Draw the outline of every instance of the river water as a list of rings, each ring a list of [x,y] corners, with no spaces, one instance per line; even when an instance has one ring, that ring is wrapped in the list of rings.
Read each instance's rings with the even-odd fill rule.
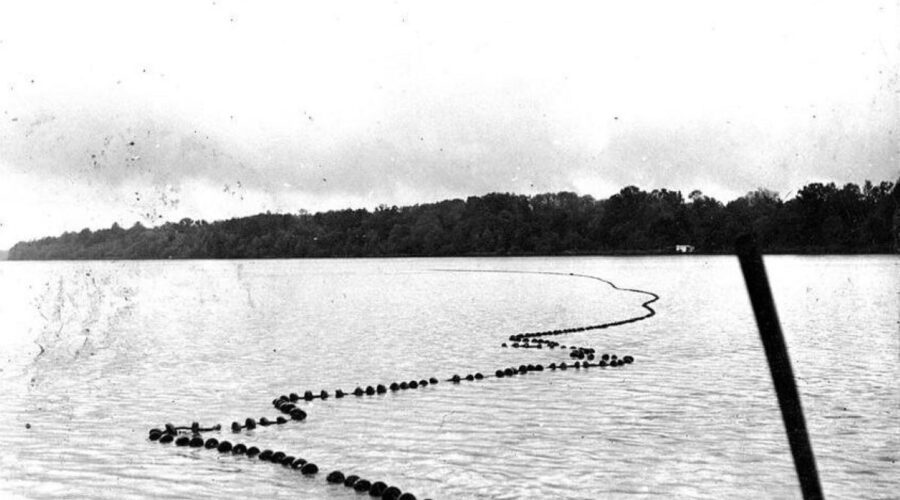
[[[97,262],[0,262],[0,444],[0,493],[27,498],[362,498],[351,489],[326,484],[325,473],[335,469],[395,485],[422,498],[800,498],[800,494],[765,359],[736,260],[732,257],[623,257]],[[896,498],[900,449],[900,299],[900,259],[891,256],[817,257],[773,256],[766,259],[827,498]],[[660,295],[656,316],[632,324],[557,337],[552,340],[635,357],[635,363],[617,368],[539,372],[510,378],[451,383],[369,397],[302,401],[308,420],[231,434],[231,421],[279,415],[270,402],[281,394],[363,386],[495,370],[521,364],[571,361],[559,350],[501,348],[511,333],[603,323],[643,315],[645,295],[616,290],[602,282],[574,276],[446,270],[529,271],[587,274]],[[150,442],[146,432],[167,422],[185,425],[222,423],[224,431],[205,435],[288,452],[317,463],[322,472],[312,477],[256,459]]]

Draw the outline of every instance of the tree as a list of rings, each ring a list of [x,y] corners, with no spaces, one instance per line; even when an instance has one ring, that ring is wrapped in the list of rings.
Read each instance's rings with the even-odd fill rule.
[[[548,193],[531,196],[497,193],[406,207],[380,206],[373,211],[348,209],[310,214],[302,210],[295,214],[264,214],[209,223],[186,218],[149,229],[138,222],[126,230],[116,224],[94,232],[89,229],[17,244],[9,251],[9,259],[260,258],[285,257],[352,257],[356,256],[557,254],[592,252],[668,252],[678,243],[692,244],[701,252],[729,252],[736,236],[749,230],[757,234],[766,252],[886,252],[900,248],[900,218],[896,183],[866,181],[862,188],[854,184],[843,185],[813,183],[803,187],[794,198],[783,202],[777,193],[760,187],[725,205],[695,189],[685,200],[680,191],[657,189],[647,192],[630,185],[608,199],[599,200],[569,192]]]

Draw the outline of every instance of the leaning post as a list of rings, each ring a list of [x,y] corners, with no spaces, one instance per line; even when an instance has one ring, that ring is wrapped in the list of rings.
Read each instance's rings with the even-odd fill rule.
[[[736,249],[769,366],[804,500],[824,499],[820,484],[815,459],[809,438],[802,408],[791,365],[761,254],[753,237],[749,235],[743,235],[736,240]]]

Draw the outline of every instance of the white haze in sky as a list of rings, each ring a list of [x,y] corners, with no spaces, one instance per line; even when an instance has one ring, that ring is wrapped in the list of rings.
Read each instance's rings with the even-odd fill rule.
[[[671,1],[565,2],[236,2],[220,1],[0,2],[0,249],[24,239],[138,221],[148,225],[188,218],[213,220],[270,210],[289,212],[425,202],[497,191],[529,194],[565,190],[604,198],[631,184],[644,188],[699,189],[724,201],[764,186],[787,196],[806,183],[896,180],[898,174],[900,12],[897,2],[719,2]]]

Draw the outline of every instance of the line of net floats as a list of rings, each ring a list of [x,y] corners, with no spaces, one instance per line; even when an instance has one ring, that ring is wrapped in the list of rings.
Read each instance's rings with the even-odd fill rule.
[[[564,345],[558,342],[538,338],[605,328],[637,321],[653,316],[656,312],[648,305],[659,298],[655,294],[639,290],[621,289],[604,279],[584,275],[608,283],[616,289],[648,294],[655,298],[641,305],[650,312],[645,315],[604,324],[511,335],[500,347],[522,349],[564,349],[569,351],[569,357],[576,360],[572,363],[526,364],[500,368],[486,375],[480,372],[463,375],[455,374],[443,381],[458,384],[483,380],[487,378],[503,379],[536,372],[578,370],[593,368],[616,368],[635,362],[630,354],[619,358],[616,354],[598,353],[592,348]],[[205,448],[226,455],[240,455],[281,465],[298,471],[305,476],[314,476],[320,471],[317,465],[303,458],[281,451],[265,449],[239,442],[234,443],[212,437],[204,439],[201,434],[211,432],[222,432],[221,424],[202,428],[197,421],[190,426],[175,426],[169,423],[149,431],[149,440],[164,444],[174,443],[177,447]],[[331,398],[340,399],[351,396],[358,397],[382,395],[438,385],[442,381],[435,377],[357,387],[349,393],[337,388],[332,395],[326,390],[317,391],[307,390],[301,395],[294,393],[279,396],[272,401],[272,406],[282,414],[271,419],[264,417],[257,419],[247,418],[242,422],[232,422],[230,428],[233,434],[257,428],[305,421],[308,415],[298,404],[302,401],[325,400]],[[359,493],[367,493],[372,497],[394,500],[415,500],[417,496],[381,481],[370,481],[355,474],[345,475],[341,470],[333,470],[325,478],[329,484],[350,488]]]

